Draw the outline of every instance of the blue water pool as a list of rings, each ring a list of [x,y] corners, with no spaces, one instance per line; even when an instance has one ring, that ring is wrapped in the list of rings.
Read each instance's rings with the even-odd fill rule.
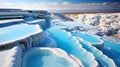
[[[8,43],[9,42],[13,42],[17,40],[22,39],[31,35],[38,33],[42,31],[39,27],[39,25],[35,25],[21,24],[17,24],[19,25],[14,25],[2,28],[0,28],[0,44]]]
[[[120,49],[120,44],[114,42],[110,40],[104,40],[104,42],[103,46],[104,44],[103,48],[99,49],[100,50],[106,55],[114,60],[114,61],[118,67],[120,67],[120,51],[117,49]]]
[[[104,46],[106,47],[110,47],[108,48],[120,54],[120,50],[117,49],[120,49],[120,44],[115,43],[111,41],[104,41]]]
[[[74,64],[76,63],[72,61],[74,60],[67,59],[70,57],[65,56],[68,54],[64,54],[66,53],[60,50],[61,49],[58,49],[54,48],[56,49],[52,48],[45,48],[37,47],[39,48],[34,48],[30,49],[27,51],[26,51],[24,56],[23,61],[22,67],[76,67],[72,64]],[[61,54],[62,52],[63,56]],[[75,66],[77,67],[79,67],[79,66]],[[74,63],[71,63],[72,62]]]
[[[51,37],[56,41],[57,45],[57,47],[62,49],[66,51],[68,54],[72,54],[82,61],[85,66],[97,66],[97,62],[92,54],[88,52],[83,48],[82,47],[80,43],[79,45],[79,42],[73,37],[72,37],[70,33],[67,33],[67,32],[56,27],[52,27],[54,28],[51,28],[47,30],[50,34]]]
[[[104,42],[96,36],[84,33],[78,32],[72,32],[73,37],[74,36],[77,36],[81,38],[86,41],[90,42],[92,44],[102,44]]]

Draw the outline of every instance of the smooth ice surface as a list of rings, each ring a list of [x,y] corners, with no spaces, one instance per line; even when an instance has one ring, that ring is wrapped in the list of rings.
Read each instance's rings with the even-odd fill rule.
[[[71,36],[71,34],[67,32],[56,27],[52,27],[54,28],[51,28],[47,30],[50,34],[50,35],[54,40],[55,38],[56,44],[57,42],[57,47],[62,49],[66,51],[68,54],[72,54],[73,55],[82,61],[85,66],[89,66],[96,67],[98,65],[97,60],[96,62],[94,55],[93,57],[92,53],[88,52],[83,48],[82,47],[80,43],[79,45],[79,41],[78,43],[77,39],[75,39],[75,38]]]
[[[40,48],[33,48],[27,51],[25,55],[24,56],[23,62],[22,66],[25,67],[81,67],[79,66],[83,67],[82,63],[79,61],[77,61],[77,62],[73,59],[64,51],[60,49],[56,48],[42,48],[38,47]]]
[[[74,36],[77,36],[81,38],[86,41],[90,42],[92,44],[102,44],[104,42],[100,39],[99,38],[98,36],[97,36],[84,33],[80,32],[72,32],[73,37]]]
[[[20,24],[18,25],[14,25],[1,28],[0,29],[0,44],[2,44],[15,41],[21,39],[25,38],[31,35],[39,33],[43,30],[41,29],[40,29],[39,25],[32,25],[24,24]]]

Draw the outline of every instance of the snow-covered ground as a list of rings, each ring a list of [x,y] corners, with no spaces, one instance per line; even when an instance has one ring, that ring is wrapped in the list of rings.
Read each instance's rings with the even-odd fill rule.
[[[99,31],[99,35],[101,33],[103,33],[108,35],[117,34],[120,29],[120,13],[97,13],[89,14],[85,13],[87,14],[64,14],[67,16],[71,18],[76,22],[87,24],[91,25],[96,26]]]

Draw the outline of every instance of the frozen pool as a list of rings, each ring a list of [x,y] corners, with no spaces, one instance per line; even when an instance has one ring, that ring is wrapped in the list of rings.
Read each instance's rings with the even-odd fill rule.
[[[22,39],[31,35],[36,34],[42,31],[39,27],[39,25],[35,25],[21,24],[17,24],[19,25],[14,25],[1,28],[0,29],[0,44],[8,43],[9,42],[13,42],[17,40]]]

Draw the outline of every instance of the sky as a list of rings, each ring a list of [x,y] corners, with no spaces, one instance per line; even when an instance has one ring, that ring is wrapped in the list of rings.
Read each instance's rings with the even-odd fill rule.
[[[112,10],[116,9],[120,10],[120,0],[0,0],[0,8],[11,8],[20,9],[35,10],[89,10],[104,9],[112,9]]]

